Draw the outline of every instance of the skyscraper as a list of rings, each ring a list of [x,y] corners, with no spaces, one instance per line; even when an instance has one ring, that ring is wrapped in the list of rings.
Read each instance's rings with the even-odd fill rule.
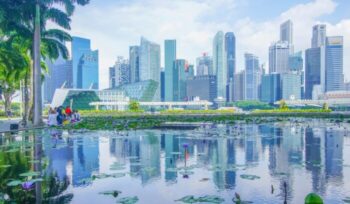
[[[321,68],[320,70],[321,64],[321,59],[322,57],[321,52],[321,48],[311,48],[306,50],[305,55],[305,99],[312,99],[313,91],[315,85],[320,85],[321,81]]]
[[[130,73],[130,83],[135,83],[140,81],[139,78],[140,60],[140,47],[138,46],[130,46],[129,49],[129,55]]]
[[[95,51],[88,51],[83,54],[80,59],[78,64],[77,81],[77,88],[88,89],[92,88],[93,89],[99,89],[99,68],[98,64],[99,64],[98,52],[97,50]]]
[[[245,72],[244,70],[234,75],[233,96],[233,100],[236,101],[240,101],[245,100]]]
[[[281,74],[281,83],[282,95],[282,99],[289,100],[300,100],[301,98],[301,87],[300,89],[301,83],[301,79],[300,74],[296,73],[285,73]]]
[[[54,94],[56,89],[61,88],[64,84],[66,89],[67,88],[72,88],[73,86],[72,71],[72,61],[68,61],[64,60],[60,57],[54,62],[47,62],[48,68],[48,72],[45,78],[43,88],[44,86],[44,101],[47,103],[51,103]]]
[[[140,81],[151,80],[155,80],[158,84],[158,88],[154,98],[154,101],[160,101],[160,47],[158,44],[151,42],[146,39],[142,37],[141,39],[140,52]]]
[[[332,37],[327,37],[326,40],[326,58],[325,56],[326,62],[326,82],[325,84],[326,92],[344,90],[343,64],[343,37],[341,36],[334,36]]]
[[[114,67],[115,73],[115,86],[110,88],[114,88],[120,86],[125,85],[130,83],[130,74],[131,76],[129,61],[121,56],[120,55],[117,59],[117,60]]]
[[[290,52],[290,44],[286,41],[280,41],[271,45],[269,49],[269,67],[270,65],[269,73],[284,73],[289,71],[288,65],[288,61]]]
[[[89,39],[78,37],[73,37],[71,46],[72,54],[73,78],[73,88],[90,88],[91,86],[98,89],[98,51],[91,51],[91,43]]]
[[[326,39],[326,25],[320,24],[313,26],[312,39],[312,43],[311,41],[312,47],[313,48],[315,48],[320,47],[325,45]]]
[[[289,43],[289,44],[293,44],[293,24],[291,20],[287,20],[287,21],[280,25],[280,41],[285,41]]]
[[[213,100],[217,98],[216,90],[217,92],[216,77],[217,76],[211,75],[199,75],[194,77],[187,80],[187,95],[188,99],[192,101],[193,100],[198,96],[200,100],[215,101]]]
[[[236,40],[235,36],[233,32],[227,32],[225,35],[225,48],[227,56],[227,64],[228,78],[228,82],[231,78],[233,81],[236,68]]]
[[[259,89],[261,81],[261,70],[260,70],[258,57],[252,54],[246,52],[245,57],[245,100],[259,100]]]
[[[174,84],[173,89],[174,87],[174,96],[173,101],[186,101],[187,97],[187,86],[186,81],[187,83],[187,77],[186,70],[188,65],[185,59],[176,59],[174,65],[174,72],[173,76]]]
[[[218,98],[221,97],[225,99],[225,101],[227,97],[226,94],[226,88],[228,80],[227,71],[227,56],[225,48],[225,41],[224,34],[221,30],[215,35],[213,43],[213,70],[217,77],[217,94]]]
[[[311,99],[316,97],[317,98],[319,94],[323,94],[326,90],[325,84],[326,82],[326,53],[325,49],[326,33],[326,25],[314,25],[312,31],[311,48],[306,50],[305,55],[305,99]]]
[[[115,88],[116,86],[116,72],[115,74],[116,70],[114,66],[112,67],[110,67],[109,70],[109,88]]]
[[[280,100],[281,98],[281,78],[279,73],[274,73],[265,75],[262,76],[261,87],[261,95],[260,100],[267,103],[273,103]]]
[[[165,65],[165,101],[174,101],[174,85],[175,81],[174,74],[174,65],[176,58],[176,40],[165,40],[164,46],[165,50],[165,61],[164,59]]]
[[[213,61],[211,57],[206,53],[202,53],[204,54],[202,56],[197,58],[196,63],[197,61],[197,76],[208,75],[212,75],[214,74],[213,69]]]
[[[303,60],[302,53],[301,51],[290,55],[288,61],[288,66],[290,71],[294,71],[301,72],[303,71]]]

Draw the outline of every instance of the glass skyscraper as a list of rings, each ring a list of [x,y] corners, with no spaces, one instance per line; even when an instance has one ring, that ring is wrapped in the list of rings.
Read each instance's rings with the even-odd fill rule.
[[[261,81],[261,70],[260,70],[258,57],[252,54],[246,52],[245,57],[245,100],[259,100],[259,89]]]
[[[271,45],[269,49],[269,67],[270,65],[269,73],[285,73],[289,71],[288,65],[288,61],[290,52],[290,44],[286,41],[280,41]]]
[[[325,83],[326,92],[344,90],[343,64],[343,37],[341,36],[336,36],[332,37],[327,37],[326,40],[326,85]]]
[[[138,46],[130,46],[129,49],[129,55],[130,73],[130,83],[134,83],[139,82],[139,77],[140,59],[140,47]]]
[[[273,74],[269,74],[262,76],[261,85],[261,93],[260,100],[263,102],[269,103],[273,103],[280,100],[281,98],[281,79],[280,74],[276,73],[271,73]]]
[[[165,48],[165,74],[165,101],[174,101],[174,85],[176,78],[175,80],[174,73],[174,65],[176,58],[176,40],[165,40],[164,46]]]
[[[51,103],[52,100],[56,89],[60,88],[64,85],[65,88],[72,88],[73,86],[72,71],[72,61],[67,61],[63,59],[60,57],[53,63],[49,61],[47,62],[48,68],[48,72],[46,76],[43,84],[44,90],[44,101],[47,103]]]
[[[227,32],[225,35],[225,48],[227,56],[227,64],[228,78],[228,82],[231,78],[233,81],[236,68],[236,40],[235,36],[233,32]]]
[[[315,85],[319,85],[321,82],[321,69],[320,71],[321,63],[321,48],[311,48],[306,50],[305,57],[305,99],[312,99],[312,95],[313,89]]]
[[[221,97],[225,99],[225,101],[227,97],[226,94],[226,88],[228,80],[227,71],[227,56],[225,48],[225,39],[224,34],[221,30],[215,35],[213,43],[213,70],[217,77],[217,94],[218,98]]]
[[[300,89],[301,82],[301,78],[300,74],[296,73],[283,73],[285,74],[281,74],[281,83],[282,95],[282,99],[289,100],[297,100],[301,99],[301,87]]]
[[[81,88],[85,89],[90,88],[98,89],[99,79],[99,70],[98,55],[98,51],[91,51],[91,44],[89,39],[78,37],[73,37],[72,40],[71,51],[72,49],[72,55],[73,77],[73,88]]]
[[[158,83],[158,88],[154,98],[154,101],[160,101],[160,51],[160,47],[158,44],[151,42],[146,39],[142,37],[141,39],[140,52],[140,81],[151,80],[153,80]]]
[[[173,101],[186,101],[187,97],[187,75],[186,70],[188,65],[187,64],[186,60],[180,59],[179,59],[175,61],[174,66],[174,72],[173,76],[174,82],[173,86],[174,90],[174,96]]]
[[[326,39],[326,25],[320,24],[313,26],[312,36],[312,40],[311,45],[312,43],[312,48],[315,48],[320,47],[325,45]]]

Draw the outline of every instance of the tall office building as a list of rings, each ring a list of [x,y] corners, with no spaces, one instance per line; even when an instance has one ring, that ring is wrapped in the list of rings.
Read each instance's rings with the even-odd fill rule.
[[[223,31],[219,31],[215,36],[213,42],[213,70],[217,77],[217,94],[218,98],[221,97],[225,99],[226,101],[226,88],[228,80],[227,71],[227,56],[225,48],[225,39]]]
[[[233,100],[236,101],[240,101],[245,100],[245,72],[244,70],[234,75],[234,79],[233,84],[234,82],[233,89]]]
[[[288,64],[289,57],[290,53],[290,44],[286,41],[280,41],[271,45],[269,49],[269,67],[270,65],[269,73],[285,73],[289,71]]]
[[[312,40],[311,45],[312,43],[312,48],[317,48],[323,46],[325,46],[326,40],[326,25],[320,24],[313,26],[312,36]]]
[[[313,90],[316,85],[320,85],[321,83],[321,60],[322,56],[321,52],[321,48],[311,48],[306,50],[305,55],[305,99],[312,99],[313,94]]]
[[[47,103],[51,103],[54,94],[56,89],[61,87],[63,86],[66,88],[73,88],[72,69],[72,61],[67,61],[63,59],[60,57],[54,62],[53,63],[49,61],[47,62],[48,68],[48,72],[46,76],[43,84],[44,92],[44,102]]]
[[[117,59],[117,60],[114,67],[114,77],[115,81],[114,86],[110,87],[113,88],[124,85],[129,84],[131,80],[130,79],[130,74],[131,76],[129,61],[121,56],[120,55]]]
[[[200,57],[198,57],[196,61],[197,63],[196,65],[197,71],[196,75],[198,76],[207,75],[214,75],[213,68],[213,61],[211,57],[206,53],[202,53],[204,54]]]
[[[289,100],[300,100],[301,98],[301,77],[299,73],[290,73],[292,72],[288,73],[281,74],[281,83],[282,95],[282,99]]]
[[[326,40],[326,58],[325,56],[326,62],[326,85],[325,83],[326,92],[333,91],[337,91],[344,90],[344,86],[343,65],[343,37],[341,36],[335,36],[331,37],[327,37]]]
[[[114,66],[112,67],[110,67],[109,70],[109,88],[115,88],[116,86],[116,70]]]
[[[165,62],[165,101],[174,101],[174,82],[175,84],[174,77],[174,68],[176,57],[176,40],[165,40],[164,47],[165,55],[164,53],[165,58],[164,62]]]
[[[138,46],[130,46],[129,49],[129,55],[130,73],[130,83],[135,83],[140,81],[139,79],[140,61],[140,47]]]
[[[99,65],[98,67],[99,61],[99,55],[97,50],[95,51],[89,51],[84,53],[81,57],[78,64],[77,81],[77,88],[88,89],[99,89]]]
[[[258,57],[252,54],[246,52],[245,57],[245,100],[259,100],[259,89],[261,81],[261,71],[260,69]]]
[[[326,50],[325,46],[326,38],[326,25],[314,25],[312,31],[311,48],[307,49],[305,53],[305,99],[310,99],[314,98],[314,99],[318,98],[318,95],[323,94],[326,90]]]
[[[186,85],[187,79],[187,74],[186,72],[188,64],[187,64],[186,60],[182,59],[176,59],[174,65],[174,72],[173,76],[174,86],[173,85],[174,89],[173,95],[174,93],[173,101],[186,101],[187,99],[187,83]]]
[[[140,52],[140,81],[150,80],[154,80],[158,83],[158,87],[154,98],[154,101],[160,101],[160,47],[158,44],[151,42],[146,39],[142,37],[141,39]]]
[[[225,47],[227,58],[227,66],[228,76],[228,80],[229,82],[231,78],[233,81],[236,68],[236,40],[235,36],[233,32],[227,32],[225,35]]]
[[[280,41],[285,41],[292,45],[293,43],[293,24],[291,20],[289,20],[280,25]]]
[[[304,64],[303,60],[302,53],[301,51],[299,52],[297,52],[293,54],[289,55],[288,64],[289,70],[291,71],[302,72],[303,70],[303,62]]]
[[[269,103],[273,103],[280,100],[281,98],[281,78],[279,73],[273,73],[271,74],[264,75],[262,76],[261,87],[261,93],[260,100],[263,102]]]
[[[73,77],[73,88],[82,88],[86,89],[91,87],[97,89],[98,89],[98,76],[99,71],[98,60],[98,51],[91,51],[91,43],[89,39],[78,37],[73,37],[71,47],[72,55]]]
[[[164,102],[165,100],[165,73],[163,69],[161,72],[161,78],[160,76],[161,80],[161,101]]]

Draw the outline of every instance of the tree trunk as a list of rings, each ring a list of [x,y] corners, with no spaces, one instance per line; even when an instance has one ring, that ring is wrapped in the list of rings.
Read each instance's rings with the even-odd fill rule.
[[[13,92],[9,90],[4,90],[3,96],[4,94],[4,99],[5,113],[7,114],[11,112],[12,96],[14,92]]]
[[[24,95],[24,106],[23,117],[22,122],[24,127],[27,127],[28,122],[29,110],[29,92],[28,81],[29,75],[28,77],[28,73],[27,71],[25,76],[24,83],[24,91],[23,89]]]
[[[37,0],[36,5],[36,15],[35,22],[34,43],[34,59],[33,80],[33,93],[34,97],[33,106],[33,124],[35,127],[40,126],[43,124],[42,117],[42,102],[41,75],[41,66],[40,61],[41,63],[40,43],[41,39],[40,24],[40,7],[39,0]]]

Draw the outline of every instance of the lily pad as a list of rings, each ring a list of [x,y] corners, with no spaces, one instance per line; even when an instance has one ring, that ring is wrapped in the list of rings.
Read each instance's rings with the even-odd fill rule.
[[[206,196],[200,197],[198,198],[198,202],[211,203],[219,204],[224,202],[225,200],[222,198],[217,196],[207,195]]]
[[[20,180],[12,180],[14,181],[9,181],[11,182],[7,183],[7,186],[12,186],[10,187],[21,185],[22,183],[22,181]]]
[[[139,199],[138,198],[137,196],[132,196],[134,197],[125,197],[118,200],[117,203],[126,204],[133,204],[137,203]]]
[[[118,198],[118,195],[122,192],[120,191],[115,190],[111,191],[107,191],[101,192],[98,194],[107,195],[111,195],[116,198],[117,196]]]
[[[260,177],[255,175],[253,175],[243,174],[239,176],[243,179],[251,180],[260,179]]]
[[[31,172],[27,172],[25,173],[19,174],[19,176],[24,177],[28,177],[39,176],[40,174],[40,172],[35,172],[29,171]]]
[[[347,198],[343,199],[343,202],[346,203],[350,203],[350,197],[345,197]]]
[[[191,203],[196,203],[197,201],[197,200],[194,196],[188,195],[190,196],[186,196],[180,199],[174,201],[176,201],[176,202]]]

